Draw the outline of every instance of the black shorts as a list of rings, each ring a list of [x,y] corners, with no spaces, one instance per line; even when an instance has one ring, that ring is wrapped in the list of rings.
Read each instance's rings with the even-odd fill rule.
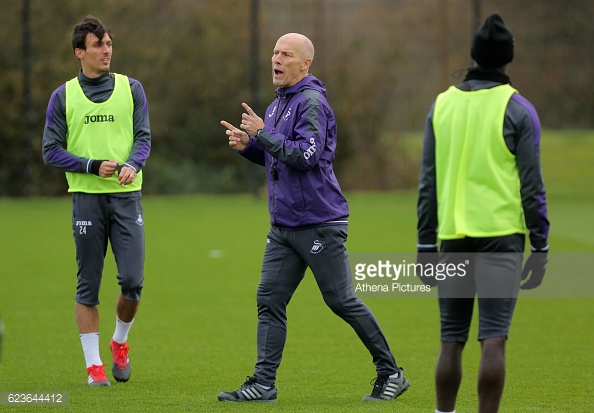
[[[467,274],[463,277],[455,277],[439,284],[438,291],[441,326],[441,341],[452,342],[467,342],[474,308],[475,295],[478,299],[479,323],[478,340],[494,337],[507,337],[512,319],[521,280],[522,262],[525,239],[524,234],[513,234],[505,236],[489,238],[469,238],[441,241],[440,261],[451,263],[461,262],[470,263]]]
[[[130,301],[139,301],[143,282],[145,247],[143,211],[140,192],[119,194],[99,194],[73,193],[72,216],[72,224],[78,268],[78,282],[75,300],[81,304],[90,305],[99,305],[99,292],[108,243],[110,244],[118,270],[117,278],[123,296]]]

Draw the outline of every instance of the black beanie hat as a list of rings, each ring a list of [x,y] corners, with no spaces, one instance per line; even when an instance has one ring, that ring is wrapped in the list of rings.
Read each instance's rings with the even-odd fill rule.
[[[477,31],[474,36],[471,51],[471,56],[476,62],[479,65],[486,68],[498,68],[512,61],[514,53],[514,41],[513,34],[505,24],[499,13],[495,12],[489,15],[482,26]]]

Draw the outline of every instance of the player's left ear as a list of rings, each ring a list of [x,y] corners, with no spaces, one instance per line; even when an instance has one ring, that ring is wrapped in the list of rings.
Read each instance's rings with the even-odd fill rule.
[[[308,70],[312,63],[312,59],[310,58],[306,58],[308,59],[305,59],[302,66],[302,70]]]

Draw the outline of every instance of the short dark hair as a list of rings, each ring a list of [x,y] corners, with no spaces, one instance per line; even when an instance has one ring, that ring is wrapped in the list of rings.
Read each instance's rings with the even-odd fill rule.
[[[77,48],[84,50],[86,50],[86,39],[89,32],[95,35],[102,40],[106,33],[111,37],[111,30],[107,27],[98,19],[93,16],[89,15],[84,17],[82,21],[75,25],[72,34],[72,43],[73,51]]]

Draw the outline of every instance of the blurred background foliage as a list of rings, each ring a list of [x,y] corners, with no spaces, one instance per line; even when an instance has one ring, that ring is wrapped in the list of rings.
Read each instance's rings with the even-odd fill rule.
[[[243,160],[227,147],[221,118],[239,125],[244,101],[261,113],[274,97],[269,61],[276,38],[288,32],[300,32],[311,38],[317,50],[311,72],[324,82],[338,121],[339,143],[335,169],[344,190],[412,188],[417,185],[420,143],[425,116],[436,95],[464,78],[465,69],[472,65],[469,51],[472,34],[489,12],[499,11],[517,39],[515,57],[509,71],[514,86],[537,106],[544,129],[592,129],[594,125],[594,27],[590,22],[594,9],[594,1],[512,0],[299,0],[104,0],[98,3],[79,0],[12,0],[3,3],[0,24],[0,196],[50,196],[66,194],[65,174],[42,165],[41,142],[48,100],[53,90],[77,74],[80,64],[71,51],[70,38],[72,27],[86,14],[93,14],[112,29],[114,44],[112,70],[140,80],[149,100],[153,144],[152,152],[145,169],[144,194],[161,194],[209,192],[260,192],[264,185],[263,170]]]

